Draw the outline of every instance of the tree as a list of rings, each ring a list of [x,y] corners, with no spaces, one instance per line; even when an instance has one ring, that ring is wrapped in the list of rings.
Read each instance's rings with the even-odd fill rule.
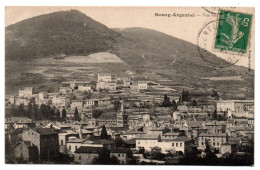
[[[22,104],[20,104],[18,110],[19,116],[26,116],[26,111],[25,113],[24,105]]]
[[[60,113],[59,109],[55,109],[55,118],[58,119],[60,118]]]
[[[217,115],[217,120],[219,121],[223,121],[224,119],[224,117],[220,115]]]
[[[226,127],[227,126],[223,125],[221,127],[221,132],[224,133],[226,132]]]
[[[113,103],[114,103],[114,109],[115,111],[119,111],[121,107],[121,104],[119,100],[117,99],[115,99]]]
[[[216,164],[218,159],[217,158],[217,157],[214,152],[211,151],[209,142],[208,141],[207,139],[205,144],[206,146],[205,153],[206,151],[205,163],[208,165],[215,165]]]
[[[167,150],[167,152],[166,156],[174,157],[176,154],[176,150],[174,149],[169,149],[171,150]]]
[[[184,90],[184,88],[181,93],[179,98],[179,102],[180,104],[184,102],[189,102],[190,100],[190,95],[188,90]]]
[[[117,161],[117,159],[113,158],[111,161],[110,154],[109,150],[105,149],[107,148],[102,148],[101,152],[100,150],[98,154],[99,156],[96,158],[94,158],[92,163],[95,164],[104,164],[102,165],[107,164],[115,164]]]
[[[120,137],[118,137],[115,139],[116,147],[124,147],[125,143],[125,141]]]
[[[31,116],[32,120],[36,121],[37,120],[39,119],[38,112],[38,106],[34,104],[32,107]]]
[[[84,95],[84,99],[90,99],[92,94],[92,93],[88,91],[84,91],[83,93]]]
[[[40,106],[40,115],[41,119],[46,119],[47,118],[47,114],[46,116],[47,110],[46,105],[42,104]]]
[[[145,152],[145,151],[144,147],[143,147],[139,148],[138,154],[139,153],[140,154],[144,154]]]
[[[175,100],[172,100],[172,107],[174,111],[177,109],[177,104]]]
[[[197,104],[196,100],[194,100],[191,102],[191,106],[197,106]]]
[[[56,117],[55,112],[55,108],[51,108],[50,113],[50,117],[53,121]]]
[[[165,93],[164,98],[162,105],[164,107],[170,107],[171,106],[171,102],[169,98],[168,98],[166,94]]]
[[[200,160],[202,159],[198,157],[198,153],[199,155],[200,153],[197,148],[197,147],[192,145],[188,145],[185,149],[185,152],[184,159],[181,160],[180,164],[185,165],[200,165],[204,163]]]
[[[217,100],[219,97],[219,96],[217,92],[216,90],[215,92],[214,88],[211,93],[211,97],[215,97]]]
[[[79,121],[80,120],[77,107],[75,109],[74,115],[74,119],[75,121]]]
[[[101,139],[108,139],[108,136],[105,125],[102,126],[101,135]]]
[[[65,119],[67,115],[65,108],[63,108],[62,111],[62,118],[64,118]]]
[[[112,156],[111,158],[110,156],[110,162],[109,160],[110,163],[108,164],[117,165],[119,164],[119,162],[116,156]]]
[[[156,146],[152,148],[151,149],[151,158],[154,159],[162,160],[164,156],[163,155],[161,151],[161,148]]]
[[[103,111],[102,110],[98,110],[94,109],[92,112],[92,116],[95,120],[96,119],[101,115],[102,115]]]
[[[32,109],[32,104],[30,102],[27,107],[27,117],[31,118],[33,116],[31,115]]]
[[[11,116],[17,116],[18,114],[18,112],[17,107],[16,109],[14,105],[11,106],[11,111],[10,112]]]
[[[212,117],[215,121],[217,118],[217,110],[215,109],[213,113]]]
[[[47,105],[46,108],[46,117],[48,120],[52,120],[53,116],[51,112],[51,108],[50,105]]]

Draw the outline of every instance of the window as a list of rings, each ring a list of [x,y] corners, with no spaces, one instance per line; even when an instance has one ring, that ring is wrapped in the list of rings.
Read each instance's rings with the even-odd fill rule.
[[[120,154],[118,154],[118,157],[120,157]]]
[[[203,141],[202,143],[201,141],[201,145],[204,145]]]
[[[79,156],[79,160],[81,160],[81,156]]]
[[[176,147],[178,147],[178,143],[176,143]]]
[[[182,147],[182,143],[180,143],[180,147]]]
[[[75,146],[75,150],[77,150],[77,146]]]
[[[69,144],[69,150],[71,150],[71,146]]]
[[[215,142],[213,142],[213,146],[215,146]]]
[[[61,140],[61,145],[63,145],[63,140]]]
[[[172,143],[173,148],[174,147],[174,143]]]

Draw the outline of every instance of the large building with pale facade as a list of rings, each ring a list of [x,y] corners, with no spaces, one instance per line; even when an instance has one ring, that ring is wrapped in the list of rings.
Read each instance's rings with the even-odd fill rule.
[[[33,87],[26,87],[22,90],[19,90],[18,94],[19,92],[19,97],[24,97],[28,98],[32,96],[33,94]]]
[[[102,82],[108,82],[112,81],[112,79],[111,75],[107,74],[100,74],[99,72],[98,77],[98,82],[104,81]]]
[[[244,117],[253,118],[254,116],[254,100],[225,100],[221,101],[218,101],[217,104],[217,111],[220,112],[227,112],[227,116],[230,117]]]

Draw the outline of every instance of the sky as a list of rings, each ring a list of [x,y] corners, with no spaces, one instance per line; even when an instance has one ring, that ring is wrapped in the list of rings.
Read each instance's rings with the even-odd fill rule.
[[[7,26],[26,19],[36,16],[49,13],[74,9],[78,10],[95,20],[105,25],[110,28],[119,28],[138,27],[142,27],[156,30],[187,41],[197,45],[197,40],[199,31],[201,30],[203,26],[211,21],[217,20],[217,16],[210,13],[204,9],[200,7],[187,7],[189,8],[181,7],[46,7],[24,7],[13,7],[5,7],[5,25]],[[254,68],[254,20],[253,22],[251,32],[251,50],[251,61],[250,66],[253,70]],[[161,14],[187,14],[194,15],[194,17],[175,17],[159,16],[155,16],[156,13]],[[231,10],[233,10],[241,12],[254,14],[254,8],[236,8]],[[241,57],[237,65],[248,67],[248,57]]]

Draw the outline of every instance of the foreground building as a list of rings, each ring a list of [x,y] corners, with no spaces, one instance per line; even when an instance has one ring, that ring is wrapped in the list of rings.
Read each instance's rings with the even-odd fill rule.
[[[42,161],[53,161],[57,160],[58,151],[59,147],[58,138],[58,133],[49,128],[38,128],[34,129],[30,129],[26,131],[22,134],[22,138],[24,141],[28,141],[37,146],[39,155],[39,160]]]
[[[74,160],[79,163],[84,164],[92,164],[95,158],[98,158],[100,153],[102,152],[103,148],[101,147],[92,147],[82,146],[80,147],[75,151],[74,156]]]
[[[125,165],[129,164],[129,157],[131,153],[131,150],[126,148],[117,148],[113,150],[111,150],[110,157],[114,157],[113,156],[117,158],[119,164]]]
[[[227,143],[227,135],[224,133],[203,133],[199,135],[198,140],[198,146],[199,144],[198,149],[204,150],[205,148],[206,150],[206,143],[207,141],[209,145],[213,147],[218,149],[220,148],[222,144]]]
[[[21,159],[28,162],[35,162],[39,160],[39,155],[37,146],[32,143],[33,142],[27,141],[19,141],[18,143],[14,145],[14,150],[13,148],[14,156],[17,159]]]
[[[136,149],[140,149],[142,148],[146,150],[147,151],[152,151],[150,150],[154,147],[160,147],[162,151],[162,153],[166,153],[169,151],[175,150],[176,151],[181,151],[184,155],[185,153],[185,147],[187,147],[189,145],[190,139],[184,136],[180,136],[174,139],[160,139],[160,137],[155,137],[145,136],[147,137],[136,138]]]

